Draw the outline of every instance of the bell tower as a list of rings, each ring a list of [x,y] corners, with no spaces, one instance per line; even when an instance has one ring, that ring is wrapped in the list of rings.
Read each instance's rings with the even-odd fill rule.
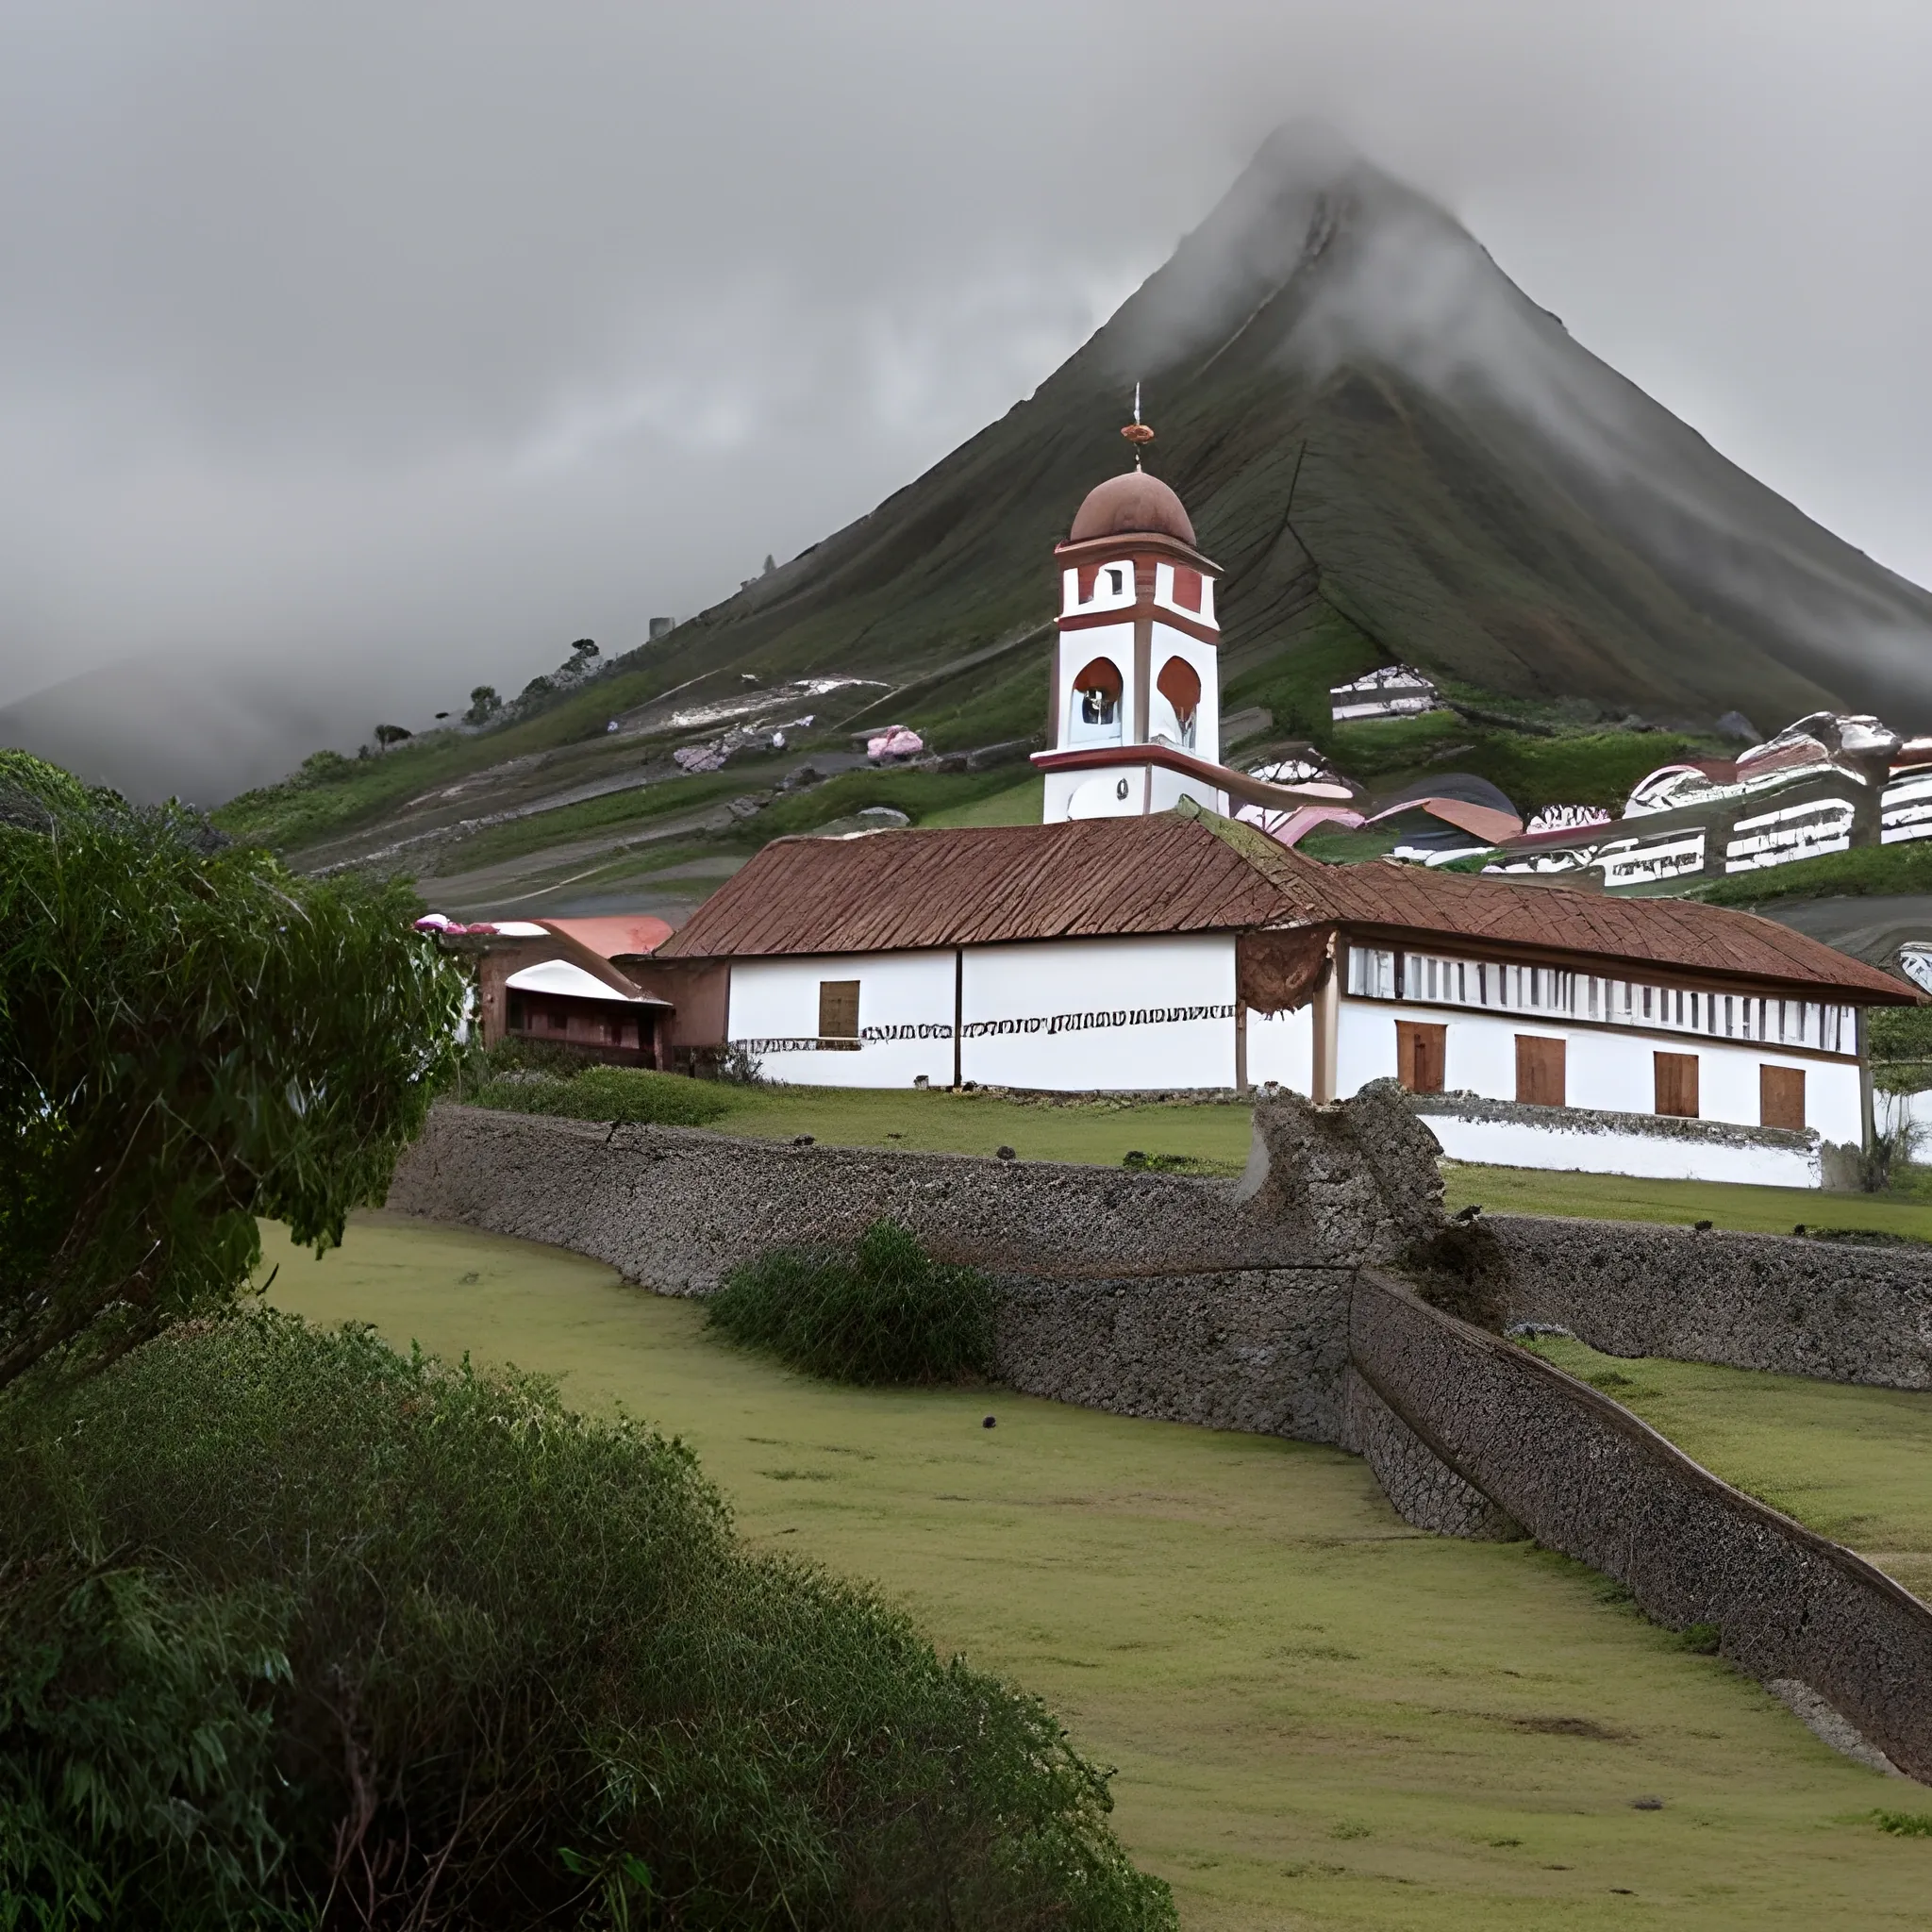
[[[1122,433],[1136,445],[1136,469],[1107,480],[1089,493],[1055,555],[1062,582],[1053,669],[1052,749],[1034,757],[1046,774],[1043,820],[1142,814],[1170,809],[1185,795],[1224,813],[1227,797],[1215,781],[1221,765],[1216,585],[1221,569],[1197,551],[1191,519],[1174,490],[1139,467],[1140,449],[1154,434],[1141,423],[1138,419]]]

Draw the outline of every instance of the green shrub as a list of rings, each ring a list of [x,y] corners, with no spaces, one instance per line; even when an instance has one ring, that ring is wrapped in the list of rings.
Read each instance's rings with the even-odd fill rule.
[[[400,1357],[367,1331],[318,1332],[291,1317],[258,1313],[172,1331],[87,1382],[21,1387],[0,1407],[9,1507],[0,1517],[0,1894],[8,1925],[326,1926],[1033,1927],[1094,1932],[1174,1925],[1166,1887],[1135,1872],[1108,1829],[1108,1774],[1081,1759],[1041,1705],[933,1650],[869,1590],[742,1549],[688,1448],[630,1423],[591,1423],[564,1409],[545,1383]]]
[[[473,1104],[510,1111],[625,1124],[705,1125],[730,1112],[739,1102],[733,1092],[717,1085],[680,1075],[605,1065],[591,1065],[571,1075],[535,1071],[491,1074],[465,1095]]]
[[[1932,841],[1857,847],[1772,868],[1727,876],[1700,889],[1698,895],[1709,904],[1746,908],[1779,898],[1911,894],[1932,891]]]
[[[852,1250],[778,1248],[736,1270],[708,1302],[708,1323],[734,1343],[770,1351],[793,1367],[831,1379],[860,1384],[941,1383],[991,1374],[993,1364],[993,1296],[991,1282],[976,1271],[936,1263],[908,1230],[883,1219],[867,1227]]]
[[[1878,1809],[1872,1814],[1879,1829],[1890,1835],[1906,1837],[1932,1837],[1932,1815]]]

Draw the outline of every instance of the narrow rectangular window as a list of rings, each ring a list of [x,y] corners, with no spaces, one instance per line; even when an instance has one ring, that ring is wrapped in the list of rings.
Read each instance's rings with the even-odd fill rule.
[[[1566,1105],[1566,1042],[1563,1039],[1518,1034],[1515,1038],[1516,1070],[1516,1098],[1519,1103],[1533,1106],[1560,1107]]]
[[[1760,1069],[1760,1125],[1802,1131],[1806,1125],[1806,1077],[1804,1070],[1763,1065]]]
[[[1397,1078],[1407,1091],[1421,1094],[1443,1091],[1446,1067],[1446,1024],[1423,1023],[1395,1022],[1398,1064]]]
[[[1654,1053],[1655,1079],[1655,1111],[1657,1115],[1694,1118],[1699,1116],[1699,1058],[1695,1054]]]
[[[860,981],[857,980],[821,981],[819,989],[818,1032],[820,1040],[858,1043]]]

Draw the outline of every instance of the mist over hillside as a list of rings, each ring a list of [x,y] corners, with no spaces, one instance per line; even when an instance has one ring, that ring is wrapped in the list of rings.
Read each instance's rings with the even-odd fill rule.
[[[1481,691],[1595,704],[1605,714],[1698,727],[1735,708],[1767,730],[1819,706],[1877,710],[1900,728],[1932,730],[1932,597],[1841,541],[1747,475],[1583,346],[1518,289],[1450,214],[1317,129],[1296,125],[1274,136],[1208,217],[1091,340],[1024,400],[871,512],[623,664],[659,691],[726,673],[875,677],[941,714],[961,742],[1033,727],[1042,625],[1053,610],[1051,550],[1088,488],[1125,461],[1117,432],[1137,380],[1158,435],[1147,459],[1187,500],[1204,547],[1225,566],[1224,654],[1232,671],[1294,654],[1315,628],[1344,625],[1369,656],[1412,660]],[[287,769],[316,744],[358,742],[384,710],[382,679],[358,684],[353,664],[276,671],[266,662],[243,675],[150,661],[76,679],[0,712],[0,735],[145,796],[172,789],[209,803]]]

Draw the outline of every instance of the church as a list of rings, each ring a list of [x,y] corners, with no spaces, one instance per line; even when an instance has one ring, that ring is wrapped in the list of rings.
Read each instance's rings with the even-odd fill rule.
[[[1297,1091],[1325,1103],[1391,1076],[1407,1087],[1447,1155],[1479,1162],[1815,1187],[1869,1140],[1872,1101],[1861,1051],[1866,1009],[1920,1000],[1908,984],[1775,923],[1680,899],[1639,899],[1388,861],[1327,866],[1291,848],[1301,826],[1347,808],[1350,790],[1300,764],[1246,773],[1221,762],[1218,570],[1174,490],[1138,466],[1091,491],[1054,556],[1058,593],[1041,824],[783,838],[765,846],[675,934],[652,920],[556,920],[462,926],[431,916],[445,946],[478,956],[476,1018],[484,1037],[553,1041],[597,1058],[670,1070],[737,1053],[775,1081],[812,1085],[1131,1092]]]
[[[632,973],[641,992],[717,1016],[710,1025],[774,1080],[817,1085],[1134,1091],[1291,1088],[1325,1102],[1391,1075],[1409,1088],[1447,1152],[1461,1158],[1819,1186],[1821,1143],[1862,1144],[1870,1105],[1859,1055],[1863,1010],[1916,999],[1905,983],[1774,923],[1676,899],[1630,899],[1387,863],[1326,866],[1283,846],[1260,828],[1341,794],[1341,788],[1257,777],[1220,762],[1217,570],[1174,490],[1139,467],[1092,490],[1055,553],[1059,596],[1041,824],[785,838],[769,844]]]

